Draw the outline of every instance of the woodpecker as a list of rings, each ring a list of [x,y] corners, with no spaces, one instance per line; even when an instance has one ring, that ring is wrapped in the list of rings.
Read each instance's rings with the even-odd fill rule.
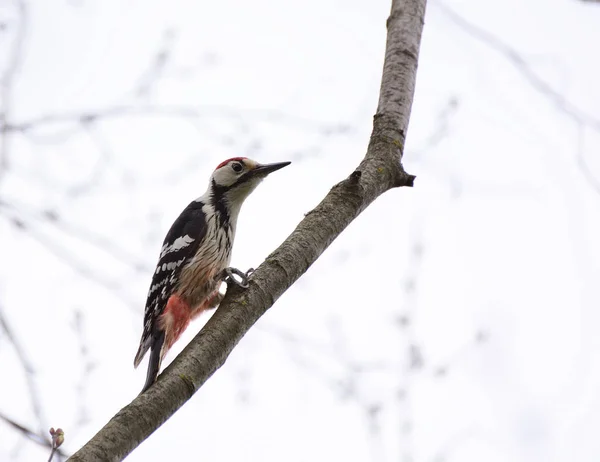
[[[155,381],[166,353],[178,339],[191,321],[204,311],[218,306],[223,297],[219,290],[220,284],[225,280],[242,285],[246,282],[247,273],[229,267],[237,220],[242,203],[267,175],[290,164],[286,162],[262,164],[244,157],[235,157],[220,163],[211,176],[207,191],[188,205],[173,223],[164,240],[150,286],[145,307],[143,331],[138,351],[133,362],[136,369],[147,352],[151,350],[146,380],[142,393],[148,389]],[[242,276],[242,284],[236,281],[233,274]]]

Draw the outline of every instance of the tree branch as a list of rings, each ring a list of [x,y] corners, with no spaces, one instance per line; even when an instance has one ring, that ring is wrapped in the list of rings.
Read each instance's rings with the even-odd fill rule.
[[[117,413],[88,443],[68,460],[74,461],[115,461],[124,458],[183,405],[225,361],[232,350],[249,329],[300,276],[306,271],[341,232],[374,200],[389,189],[400,186],[412,186],[415,177],[406,173],[402,167],[401,162],[415,84],[419,47],[426,4],[426,0],[393,0],[388,25],[387,42],[380,97],[372,134],[366,156],[355,171],[346,179],[334,186],[322,202],[303,219],[289,237],[259,267],[251,276],[249,289],[230,288],[220,306],[201,331],[161,375],[155,385]]]

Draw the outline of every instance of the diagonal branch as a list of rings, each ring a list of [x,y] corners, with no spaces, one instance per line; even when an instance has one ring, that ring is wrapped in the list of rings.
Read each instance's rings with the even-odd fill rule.
[[[508,60],[513,67],[517,69],[530,86],[550,101],[561,112],[577,122],[590,127],[600,133],[600,119],[584,111],[571,102],[567,98],[535,72],[535,71],[527,61],[524,55],[497,36],[481,27],[467,20],[446,4],[438,1],[434,4],[452,21],[465,31],[469,35],[485,44]]]
[[[43,436],[38,434],[24,426],[18,423],[12,419],[0,413],[0,420],[4,421],[8,425],[17,431],[21,433],[25,437],[31,441],[41,446],[48,448],[52,448],[52,442]],[[66,453],[59,449],[57,449],[56,452],[59,456],[63,457],[67,457]]]
[[[434,4],[452,21],[472,37],[480,41],[503,56],[521,75],[530,85],[533,89],[543,96],[556,107],[558,111],[565,115],[575,122],[578,128],[579,140],[581,140],[583,128],[589,127],[600,134],[600,119],[595,116],[584,111],[571,102],[567,98],[535,72],[523,54],[490,32],[467,20],[446,4],[438,1]],[[595,178],[585,158],[580,141],[577,153],[577,164],[590,185],[596,192],[600,192],[600,181]],[[600,0],[582,0],[586,1],[600,1]]]
[[[251,276],[249,289],[230,288],[218,309],[202,330],[163,373],[156,384],[121,410],[82,448],[69,461],[115,461],[124,458],[182,406],[224,362],[237,343],[252,326],[297,279],[306,271],[341,232],[371,203],[384,192],[399,186],[412,186],[415,177],[406,173],[402,168],[401,161],[415,85],[418,55],[426,5],[426,0],[393,0],[391,14],[388,20],[387,42],[380,97],[372,135],[365,158],[350,176],[335,186],[315,209],[308,213],[288,238],[265,261]]]

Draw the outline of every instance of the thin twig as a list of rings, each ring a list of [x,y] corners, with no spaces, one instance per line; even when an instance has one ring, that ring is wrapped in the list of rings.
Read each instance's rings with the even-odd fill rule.
[[[24,225],[31,224],[31,220],[41,221],[52,226],[61,232],[66,236],[77,239],[109,255],[120,263],[129,267],[136,272],[150,271],[151,267],[148,263],[140,259],[132,253],[115,244],[114,240],[103,236],[87,228],[82,227],[63,219],[61,213],[52,209],[38,210],[23,202],[18,202],[12,199],[6,199],[0,202],[0,209],[4,208],[8,210],[13,220],[18,219],[23,221]]]
[[[75,387],[79,403],[77,407],[77,418],[73,429],[81,429],[89,421],[87,405],[85,399],[89,383],[90,376],[94,369],[95,365],[90,356],[89,348],[85,329],[84,312],[78,308],[75,312],[74,326],[79,344],[80,361],[83,367],[81,378]]]
[[[97,273],[71,251],[55,242],[46,235],[35,228],[35,225],[21,217],[13,216],[10,219],[12,224],[42,245],[53,255],[61,261],[72,268],[78,276],[82,277],[92,282],[105,289],[112,295],[117,294],[123,303],[135,313],[139,313],[139,306],[124,290],[124,284],[117,279],[113,279]]]
[[[596,193],[600,195],[600,181],[595,177],[591,171],[589,166],[586,160],[585,151],[585,127],[582,122],[578,122],[577,127],[577,140],[575,150],[576,148],[576,157],[578,165],[584,176],[587,180]]]
[[[599,132],[600,132],[600,120],[582,110],[565,98],[566,97],[550,85],[533,70],[523,55],[517,50],[501,39],[497,36],[473,23],[466,19],[445,3],[438,0],[433,3],[438,8],[452,21],[468,34],[474,38],[482,42],[501,55],[517,69],[534,90],[538,91],[555,105],[557,109],[574,120],[579,121]]]
[[[579,108],[549,84],[535,72],[521,53],[504,41],[490,32],[467,20],[444,2],[437,1],[433,3],[452,21],[472,37],[482,42],[505,58],[519,72],[532,88],[549,100],[559,111],[575,122],[578,128],[582,125],[588,126],[600,134],[600,120]],[[596,191],[600,194],[600,181],[594,177],[586,163],[580,148],[577,157],[577,165],[582,171],[585,178]]]
[[[130,116],[155,117],[167,116],[188,119],[196,119],[222,117],[230,118],[247,117],[275,123],[289,124],[312,131],[345,132],[349,129],[345,124],[327,124],[280,111],[264,109],[243,109],[224,106],[200,106],[202,107],[169,105],[162,106],[148,104],[150,105],[120,105],[107,108],[100,108],[80,113],[49,114],[18,123],[11,123],[6,125],[5,130],[25,132],[54,124],[77,124],[95,122],[99,120],[115,119]]]
[[[37,421],[40,434],[46,426],[43,416],[42,406],[40,397],[35,378],[35,370],[24,349],[18,340],[10,325],[1,305],[0,306],[0,327],[13,347],[25,376],[26,381],[33,412]]]
[[[16,430],[23,434],[27,438],[32,441],[42,446],[51,447],[51,443],[45,438],[39,434],[16,422],[12,419],[0,413],[0,419],[2,420]]]
[[[9,128],[9,123],[12,107],[12,95],[15,78],[20,68],[23,56],[23,50],[27,29],[27,6],[24,0],[16,0],[18,15],[17,24],[15,28],[15,36],[13,40],[7,67],[1,78],[0,87],[0,97],[1,101],[0,118],[0,178],[9,167],[8,136]]]
[[[29,440],[43,447],[48,448],[52,448],[52,442],[48,440],[45,436],[39,434],[16,422],[12,419],[1,413],[0,414],[0,420],[4,421],[8,425],[19,432],[25,437]],[[62,458],[67,458],[68,454],[61,450],[57,448],[52,452],[58,454]]]

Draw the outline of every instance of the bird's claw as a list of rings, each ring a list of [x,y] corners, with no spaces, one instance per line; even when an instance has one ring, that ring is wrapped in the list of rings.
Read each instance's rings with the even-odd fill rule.
[[[249,287],[248,277],[255,271],[252,267],[245,273],[238,269],[232,267],[228,267],[223,270],[222,276],[222,280],[228,284],[234,284],[240,287],[245,289]],[[235,278],[235,274],[241,278],[241,281],[239,281]]]

